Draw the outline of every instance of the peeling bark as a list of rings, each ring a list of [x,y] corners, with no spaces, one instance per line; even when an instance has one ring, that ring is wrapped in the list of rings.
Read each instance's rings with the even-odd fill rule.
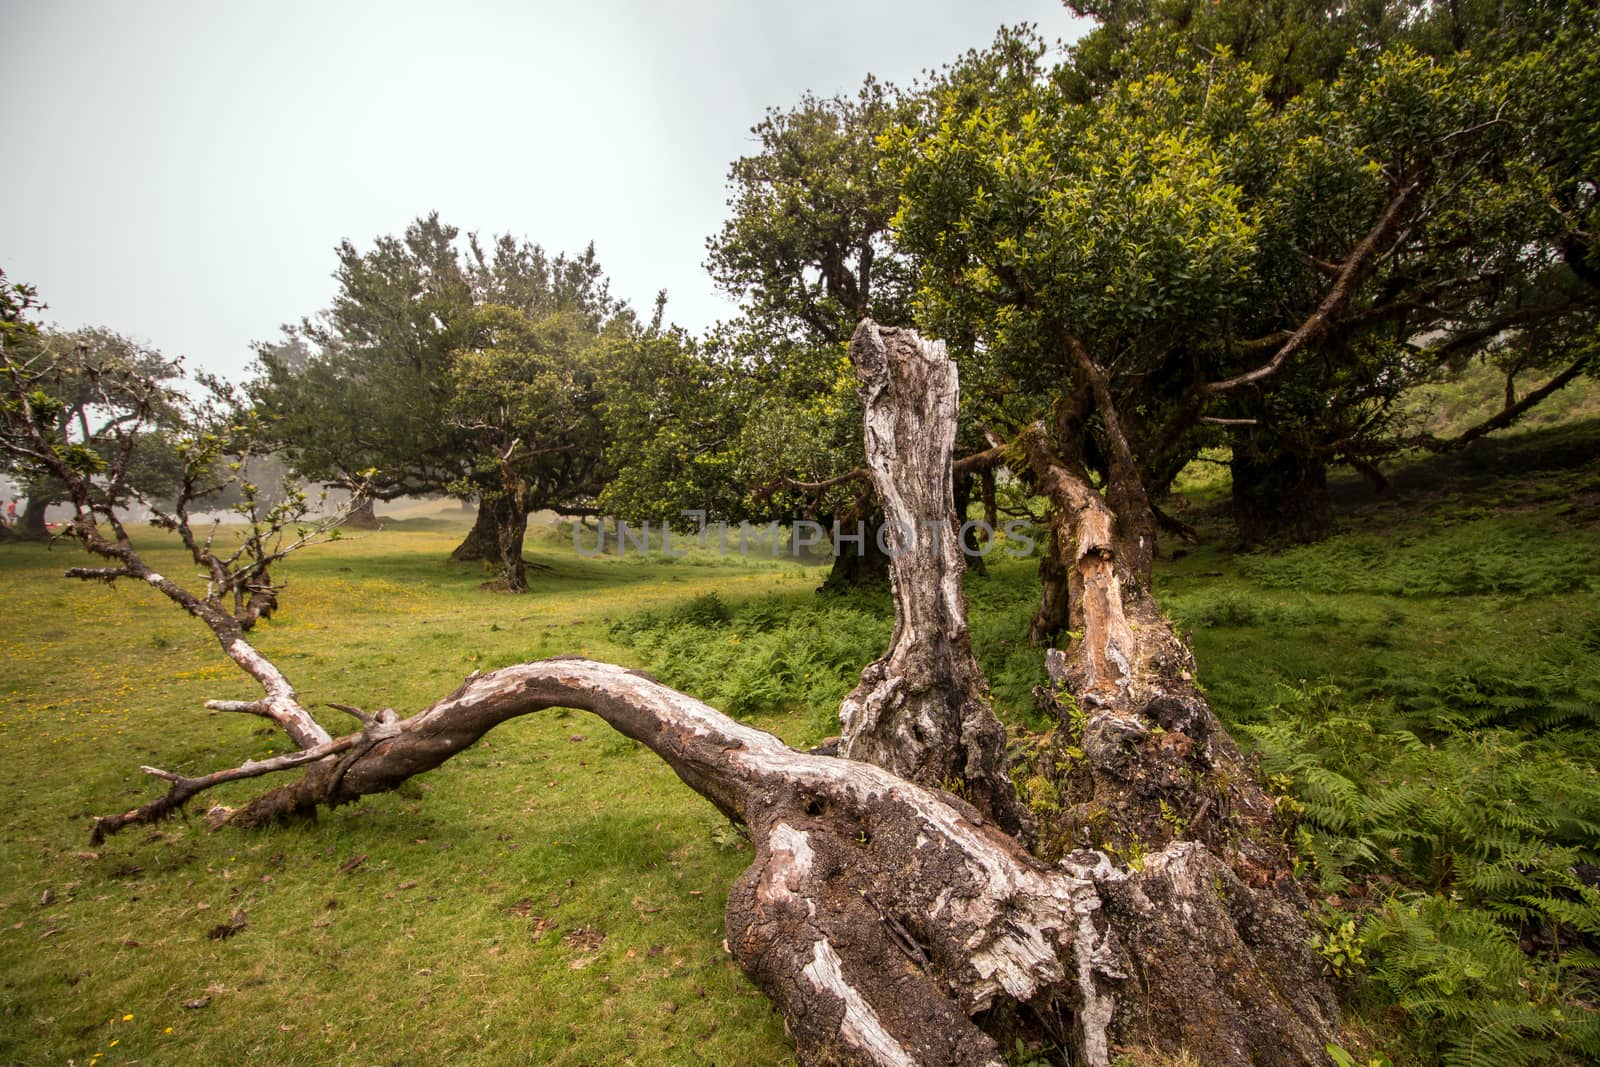
[[[864,319],[851,342],[850,355],[863,386],[866,461],[884,514],[897,621],[888,652],[863,670],[861,683],[841,704],[842,754],[880,766],[921,784],[958,791],[1009,833],[1022,833],[1025,819],[1006,769],[1005,735],[988,699],[986,683],[971,648],[962,582],[965,569],[953,504],[951,474],[959,392],[956,367],[941,342],[925,342],[914,331],[882,328]]]
[[[1288,858],[1275,838],[1272,805],[1196,685],[1193,655],[1172,629],[1143,578],[1125,567],[1124,535],[1117,517],[1084,475],[1054,453],[1041,426],[1023,435],[1023,446],[1041,489],[1055,505],[1053,535],[1070,548],[1064,557],[1072,592],[1068,625],[1073,639],[1045,659],[1053,683],[1048,694],[1085,757],[1076,775],[1085,783],[1069,835],[1072,846],[1111,843],[1119,850],[1131,849],[1135,836],[1145,846],[1161,846],[1174,838],[1173,822],[1178,821],[1257,885],[1287,876]],[[1172,813],[1163,819],[1155,800],[1165,799]],[[1102,824],[1103,834],[1095,839],[1093,828]]]
[[[1127,1039],[1170,1052],[1187,1050],[1208,1063],[1324,1063],[1323,1047],[1335,1030],[1337,1006],[1310,949],[1304,901],[1276,827],[1273,805],[1196,685],[1193,657],[1151,596],[1141,544],[1128,544],[1149,529],[1143,521],[1124,523],[1081,470],[1055,454],[1042,426],[1034,426],[1021,441],[1039,488],[1054,504],[1052,539],[1067,550],[1059,558],[1070,590],[1069,643],[1046,654],[1052,684],[1040,695],[1061,716],[1060,742],[1043,770],[1058,783],[1061,810],[1039,827],[1038,848],[1100,886],[1104,920],[1122,942],[1135,966],[1112,1028]]]
[[[336,740],[301,779],[269,791],[227,818],[234,826],[249,826],[382,792],[463,752],[497,724],[557,705],[590,711],[660,755],[685,783],[750,830],[756,858],[729,893],[727,932],[733,957],[783,1011],[805,1064],[1001,1064],[997,1044],[970,1020],[1002,999],[1038,1004],[1042,1012],[1069,1008],[1085,980],[1098,991],[1105,967],[1075,965],[1072,954],[1101,903],[1092,882],[1043,865],[969,805],[950,794],[916,785],[869,763],[794,751],[769,734],[737,722],[639,672],[574,657],[513,666],[469,679],[457,692],[407,720],[380,716],[358,735]],[[216,778],[234,780],[305,761],[302,754]],[[120,825],[144,821],[125,812]]]

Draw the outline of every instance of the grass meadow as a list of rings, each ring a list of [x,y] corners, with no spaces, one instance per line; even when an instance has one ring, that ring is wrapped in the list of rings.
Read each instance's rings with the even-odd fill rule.
[[[154,792],[139,764],[195,773],[283,750],[283,740],[258,720],[204,711],[204,700],[254,695],[202,628],[142,587],[75,584],[59,577],[79,556],[71,545],[0,544],[0,797],[0,1064],[779,1064],[793,1061],[780,1020],[721,949],[724,894],[750,856],[744,839],[649,753],[582,712],[547,711],[501,727],[475,748],[396,793],[324,814],[318,823],[257,832],[208,832],[199,816],[88,845],[88,816],[131,806]],[[1590,422],[1406,469],[1387,498],[1341,483],[1342,533],[1321,545],[1253,555],[1230,549],[1216,481],[1191,480],[1179,505],[1207,540],[1159,566],[1157,595],[1196,646],[1203,685],[1293,818],[1289,839],[1314,898],[1318,946],[1349,1007],[1352,1063],[1578,1063],[1600,1050],[1595,983],[1600,901],[1586,872],[1600,873],[1600,427]],[[761,557],[583,558],[557,533],[531,544],[537,591],[518,598],[482,591],[479,568],[445,562],[466,526],[458,514],[430,513],[309,551],[288,564],[283,610],[255,638],[313,706],[333,701],[412,712],[451,691],[470,671],[573,653],[635,665],[799,745],[830,734],[838,699],[887,641],[893,615],[886,591],[819,597],[820,569]],[[1014,726],[1043,730],[1028,696],[1043,668],[1024,638],[1036,587],[1031,561],[994,560],[987,577],[968,576],[974,637],[1004,717]],[[173,576],[187,571],[174,545],[144,534],[154,564]],[[248,784],[216,792],[224,804],[252,795]]]

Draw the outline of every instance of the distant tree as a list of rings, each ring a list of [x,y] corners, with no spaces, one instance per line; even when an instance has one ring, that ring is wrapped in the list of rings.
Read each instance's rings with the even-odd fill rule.
[[[915,113],[918,101],[869,76],[857,94],[823,99],[807,93],[791,110],[773,109],[753,130],[760,150],[733,163],[729,175],[731,218],[709,242],[707,268],[718,285],[741,303],[741,316],[698,345],[677,334],[645,339],[645,365],[678,367],[674,373],[636,376],[611,400],[617,476],[605,499],[606,510],[630,517],[675,519],[687,510],[706,511],[711,519],[759,522],[805,518],[830,529],[836,524],[852,538],[838,544],[830,584],[850,584],[887,575],[886,561],[871,535],[881,516],[866,472],[859,431],[861,409],[844,350],[860,319],[907,320],[914,266],[893,244],[890,226],[899,190],[882,164],[879,138]],[[869,531],[865,540],[852,539],[858,524]],[[687,396],[685,382],[707,383]]]
[[[568,508],[594,499],[604,485],[604,438],[599,412],[602,342],[591,323],[575,312],[557,311],[537,321],[505,305],[487,304],[476,309],[468,323],[466,345],[455,354],[451,368],[449,418],[473,445],[474,472],[459,488],[496,502],[505,518],[498,527],[498,589],[522,593],[527,587],[523,550],[528,513],[545,508]]]
[[[338,292],[329,310],[286,330],[282,342],[258,346],[259,369],[250,391],[295,467],[303,476],[346,488],[359,485],[375,499],[448,492],[479,498],[477,522],[454,559],[500,559],[502,541],[527,523],[505,494],[502,473],[483,462],[481,435],[457,417],[454,366],[459,355],[477,345],[485,307],[507,308],[534,322],[562,313],[592,333],[627,310],[613,298],[592,246],[579,256],[549,256],[540,246],[499,235],[486,247],[472,234],[462,243],[459,231],[434,214],[415,221],[401,237],[381,237],[365,253],[346,241],[339,247]]]
[[[148,346],[99,326],[70,331],[40,328],[16,334],[9,343],[17,359],[41,370],[36,382],[49,399],[36,405],[35,413],[52,419],[52,437],[62,445],[100,457],[102,468],[108,461],[128,398],[120,392],[133,377],[171,387],[179,376],[179,365]],[[138,439],[138,445],[102,489],[122,504],[135,497],[158,501],[175,495],[182,467],[167,433],[176,415],[172,402],[161,402],[152,411],[153,422]],[[19,536],[41,540],[50,537],[45,518],[48,507],[70,500],[65,486],[47,468],[12,457],[0,461],[17,482],[26,501],[14,532]]]
[[[455,243],[460,232],[433,215],[415,221],[402,236],[380,236],[365,253],[347,240],[338,247],[337,291],[331,308],[286,330],[281,342],[257,345],[258,372],[249,389],[294,467],[304,477],[348,489],[361,481],[376,500],[439,491],[466,472],[465,446],[446,419],[448,369],[472,303],[472,292]]]
[[[681,521],[684,528],[698,521],[684,513],[704,511],[707,521],[737,520],[746,513],[747,488],[738,467],[736,440],[741,435],[752,390],[745,368],[677,327],[661,328],[662,302],[654,326],[614,342],[605,364],[601,411],[605,429],[607,465],[613,472],[599,499],[599,511],[631,522]]]
[[[745,315],[796,338],[823,345],[844,345],[863,316],[903,319],[908,312],[914,274],[910,261],[893,245],[890,231],[899,185],[881,165],[878,138],[914,114],[916,100],[869,76],[856,95],[822,99],[808,93],[791,110],[772,109],[753,130],[761,150],[734,162],[729,172],[731,218],[709,243],[707,267],[716,283],[741,303]]]

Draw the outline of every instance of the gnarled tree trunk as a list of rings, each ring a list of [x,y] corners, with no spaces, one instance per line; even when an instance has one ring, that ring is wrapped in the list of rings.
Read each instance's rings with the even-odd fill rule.
[[[888,652],[863,670],[861,684],[842,702],[842,754],[880,766],[920,784],[958,790],[1009,833],[1022,832],[1025,818],[1006,770],[1005,734],[989,702],[984,678],[970,646],[962,581],[965,569],[952,497],[951,469],[959,393],[956,369],[942,342],[927,342],[910,330],[887,329],[864,319],[851,341],[850,354],[863,387],[866,462],[884,512],[897,621]]]
[[[1324,539],[1332,533],[1334,524],[1332,501],[1327,484],[1326,463],[1319,457],[1303,455],[1270,441],[1263,450],[1241,433],[1235,439],[1230,468],[1232,477],[1231,498],[1235,523],[1241,540],[1248,544],[1282,541],[1309,543]]]
[[[49,540],[50,534],[46,521],[46,513],[51,501],[42,498],[28,497],[22,510],[19,514],[15,532],[21,538],[32,540]]]
[[[1039,828],[1039,849],[1043,855],[1067,855],[1067,865],[1098,881],[1105,905],[1103,918],[1121,937],[1137,964],[1141,1016],[1122,1031],[1158,1048],[1199,1054],[1202,1062],[1318,1063],[1335,1024],[1337,1006],[1310,951],[1304,899],[1275,825],[1273,805],[1196,685],[1194,660],[1149,591],[1150,517],[1123,521],[1078,466],[1056,455],[1042,426],[1035,425],[1021,439],[1038,487],[1054,505],[1052,540],[1067,549],[1060,559],[1070,591],[1067,647],[1046,654],[1052,684],[1044,695],[1060,714],[1064,739],[1050,769],[1058,783],[1061,810]],[[1086,849],[1108,858],[1098,875],[1082,864]]]
[[[473,526],[464,540],[451,554],[450,559],[454,562],[498,561],[500,557],[499,536],[498,531],[502,525],[501,516],[507,510],[503,496],[494,495],[479,500]]]
[[[370,495],[355,493],[352,497],[352,502],[343,521],[344,526],[352,529],[373,530],[381,528],[381,524],[375,513],[374,500]]]
[[[507,506],[496,510],[500,523],[496,530],[497,543],[496,550],[500,576],[485,586],[508,593],[522,593],[528,591],[527,568],[523,555],[528,519],[527,508],[514,501]]]
[[[1289,1067],[1324,1063],[1334,1012],[1271,827],[1271,810],[1192,682],[1192,663],[1127,562],[1116,516],[1080,472],[1057,459],[1042,436],[1023,440],[1040,485],[1056,504],[1058,532],[1070,553],[1080,640],[1050,658],[1066,723],[1081,721],[1081,765],[1061,777],[1075,788],[1064,822],[1046,827],[1066,854],[1053,866],[1033,856],[1002,825],[1020,822],[995,721],[969,644],[950,496],[948,451],[955,415],[955,378],[940,346],[865,322],[851,345],[867,394],[867,454],[890,520],[928,521],[945,536],[902,540],[892,573],[898,618],[892,645],[842,707],[845,749],[866,760],[799,752],[637,672],[571,657],[524,664],[469,678],[455,693],[411,717],[346,708],[364,727],[347,737],[297,736],[302,750],[194,779],[146,768],[171,783],[168,794],[136,810],[98,820],[97,834],[164,816],[207,787],[282,770],[305,771],[229,816],[234,825],[251,825],[386,791],[449,760],[504,720],[553,706],[587,709],[660,755],[689,786],[749,828],[756,855],[728,896],[728,947],[739,964],[782,1010],[802,1065],[1001,1065],[1001,1047],[980,1023],[1001,1017],[1029,1017],[1068,1046],[1074,1062],[1107,1067],[1117,1046],[1185,1050],[1207,1065]],[[301,710],[287,681],[239,640],[228,651],[268,689],[269,700],[235,707],[294,725]],[[120,575],[148,581],[184,604],[184,594],[119,547]],[[973,803],[938,787],[961,784]]]

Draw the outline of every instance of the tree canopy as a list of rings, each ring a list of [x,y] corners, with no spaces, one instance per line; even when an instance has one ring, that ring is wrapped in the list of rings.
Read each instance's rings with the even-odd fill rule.
[[[604,485],[598,473],[603,450],[595,417],[601,333],[625,334],[633,325],[632,313],[612,295],[592,245],[579,255],[548,255],[541,246],[501,234],[487,245],[443,222],[436,213],[416,220],[401,236],[381,236],[367,252],[346,241],[338,247],[337,293],[330,309],[287,330],[281,343],[261,345],[253,396],[301,475],[387,499],[402,495],[450,493],[478,499],[487,555],[501,562],[501,584],[514,592],[526,587],[519,561],[528,508],[586,508]]]

